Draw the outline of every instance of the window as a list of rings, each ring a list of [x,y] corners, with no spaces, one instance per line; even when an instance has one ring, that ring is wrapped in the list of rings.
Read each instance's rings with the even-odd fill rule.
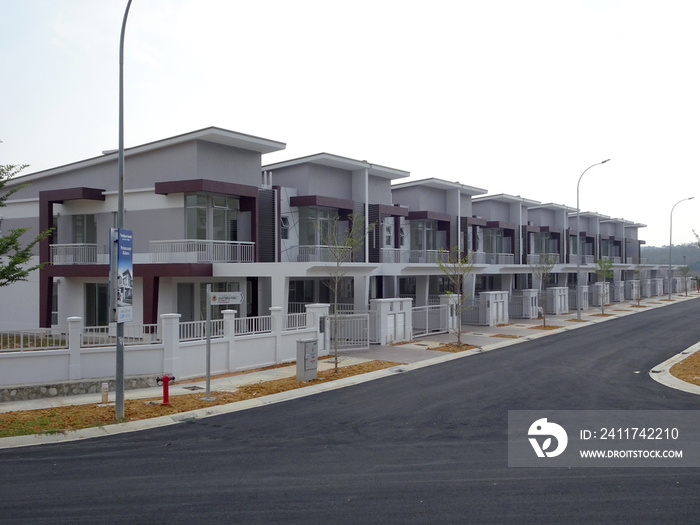
[[[406,231],[406,226],[401,226],[399,230],[399,241],[401,249],[406,247],[407,238],[406,240],[407,229]]]
[[[85,283],[85,326],[104,326],[108,325],[109,311],[109,288],[107,283]]]
[[[186,194],[185,199],[185,234],[187,239],[234,241],[238,239],[238,223],[239,199],[234,197],[217,195],[197,194]]]
[[[52,285],[52,293],[51,316],[51,322],[52,326],[58,325],[58,283],[54,281]]]
[[[411,222],[410,242],[411,242],[411,250],[437,250],[437,221],[425,220],[415,220]]]
[[[288,216],[281,216],[280,233],[281,239],[286,240],[289,238],[290,221]]]
[[[384,247],[394,248],[394,226],[393,222],[394,222],[393,218],[386,218],[384,221]]]
[[[484,246],[484,252],[492,254],[504,253],[509,254],[513,254],[512,247],[511,238],[505,236],[504,229],[500,228],[483,228]]]
[[[77,244],[95,244],[97,241],[97,229],[94,215],[91,214],[73,215],[73,242]]]
[[[326,208],[302,207],[299,210],[299,244],[303,246],[326,245],[329,239],[334,237],[331,229],[335,224],[338,218],[337,210]]]

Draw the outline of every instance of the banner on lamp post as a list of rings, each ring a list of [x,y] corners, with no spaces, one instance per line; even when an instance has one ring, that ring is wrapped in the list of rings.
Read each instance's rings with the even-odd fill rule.
[[[133,282],[134,278],[133,269],[133,233],[131,230],[117,229],[117,271],[116,294],[116,322],[119,323],[129,322],[133,320]]]

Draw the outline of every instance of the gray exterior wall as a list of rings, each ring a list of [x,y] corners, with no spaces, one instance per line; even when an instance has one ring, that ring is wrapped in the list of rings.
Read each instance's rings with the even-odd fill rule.
[[[379,177],[375,177],[369,174],[369,204],[376,204],[393,205],[391,187],[391,180]]]
[[[167,239],[176,240],[185,238],[185,230],[184,221],[185,215],[184,208],[165,208],[154,210],[138,210],[126,212],[129,219],[125,218],[125,223],[129,229],[134,231],[134,253],[149,253],[149,240],[165,240]]]
[[[477,201],[473,202],[473,209],[474,215],[490,221],[512,221],[510,211],[510,204],[506,202],[500,202],[492,200],[481,202]]]
[[[195,178],[218,180],[257,187],[261,184],[261,155],[257,152],[249,151],[204,141],[197,141],[197,162]],[[167,178],[163,180],[173,180]]]
[[[460,194],[460,201],[461,217],[471,217],[473,214],[473,208],[472,199],[470,195]]]
[[[125,190],[153,187],[156,182],[193,179],[208,179],[239,183],[257,187],[261,179],[261,161],[259,153],[203,141],[194,141],[157,149],[140,154],[126,153],[124,163],[124,182]],[[118,191],[118,166],[116,157],[108,159],[95,158],[96,165],[70,170],[70,165],[65,167],[67,171],[63,171],[30,181],[28,185],[12,197],[17,199],[38,198],[40,191],[84,186],[103,189],[109,192]],[[17,184],[24,182],[21,177],[15,180]]]
[[[395,203],[407,206],[412,210],[433,211],[445,213],[447,204],[446,201],[446,191],[428,187],[411,186],[404,188],[397,188],[393,190],[393,198]]]

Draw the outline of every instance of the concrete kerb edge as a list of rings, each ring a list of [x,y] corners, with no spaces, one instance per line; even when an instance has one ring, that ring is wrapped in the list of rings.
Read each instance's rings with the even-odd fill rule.
[[[665,386],[693,394],[700,395],[700,386],[685,382],[673,376],[670,372],[672,366],[700,350],[700,342],[699,342],[680,353],[670,358],[656,366],[649,371],[649,375],[652,379]]]

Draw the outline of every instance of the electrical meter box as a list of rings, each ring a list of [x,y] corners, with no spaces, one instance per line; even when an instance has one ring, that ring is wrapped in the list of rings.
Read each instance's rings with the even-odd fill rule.
[[[316,339],[297,340],[297,359],[296,364],[297,376],[296,374],[297,380],[306,381],[315,380],[317,377],[318,351],[318,340]]]

